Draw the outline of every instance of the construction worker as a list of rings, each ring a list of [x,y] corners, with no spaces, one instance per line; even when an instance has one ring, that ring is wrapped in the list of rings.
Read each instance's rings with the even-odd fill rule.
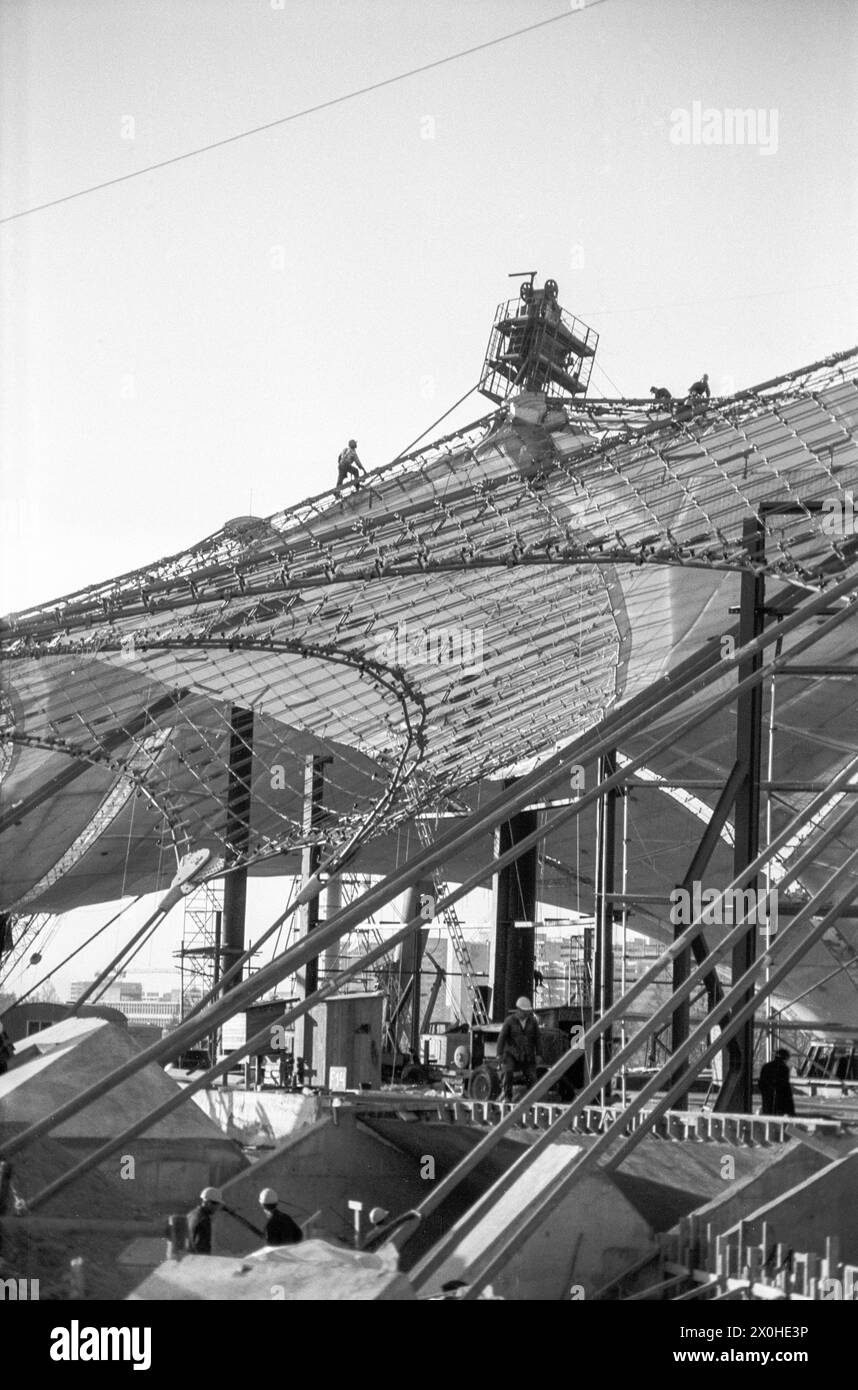
[[[795,1115],[795,1109],[788,1062],[790,1055],[788,1049],[782,1048],[776,1051],[774,1059],[764,1064],[760,1070],[759,1085],[762,1098],[761,1113],[769,1115]]]
[[[668,388],[651,386],[649,389],[653,397],[653,404],[654,408],[663,408],[670,409],[672,402],[672,395]]]
[[[299,1243],[303,1240],[303,1233],[297,1224],[285,1213],[278,1210],[279,1197],[276,1191],[267,1187],[260,1192],[259,1201],[266,1216],[265,1233],[266,1244],[270,1246],[288,1245]]]
[[[192,1212],[189,1219],[189,1251],[198,1254],[211,1254],[212,1218],[224,1205],[222,1191],[218,1188],[209,1186],[204,1188],[200,1194],[200,1203]]]
[[[360,484],[359,481],[361,474],[366,475],[366,471],[357,454],[357,440],[349,439],[347,447],[340,452],[338,459],[338,474],[335,492],[339,494],[346,479],[350,476],[354,478],[356,491]]]
[[[528,1090],[537,1082],[536,1058],[541,1054],[541,1037],[539,1027],[533,1014],[531,1001],[522,995],[516,1001],[515,1010],[508,1015],[501,1029],[497,1042],[497,1055],[502,1071],[502,1100],[512,1101],[514,1075],[516,1071],[523,1072]]]
[[[699,403],[705,398],[707,401],[710,397],[710,392],[708,374],[704,373],[701,379],[693,383],[689,389],[689,402],[692,404]]]

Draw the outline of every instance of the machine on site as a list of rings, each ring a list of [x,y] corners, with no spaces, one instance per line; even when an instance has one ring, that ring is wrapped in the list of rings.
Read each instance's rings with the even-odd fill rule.
[[[542,1076],[565,1052],[572,1050],[575,1054],[556,1088],[560,1099],[565,1102],[571,1101],[584,1083],[591,1061],[579,1047],[573,1045],[585,1028],[584,1009],[574,1006],[555,1006],[535,1009],[534,1014],[540,1027],[542,1054],[537,1064],[537,1073]],[[497,1040],[503,1025],[499,1021],[475,1025],[469,1030],[468,1041],[464,1048],[468,1056],[459,1058],[468,1096],[475,1100],[489,1100],[498,1097],[501,1089],[501,1071],[497,1051]]]

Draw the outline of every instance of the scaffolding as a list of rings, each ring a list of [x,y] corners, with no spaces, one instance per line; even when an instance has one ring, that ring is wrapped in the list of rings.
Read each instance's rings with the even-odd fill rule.
[[[220,978],[222,961],[221,940],[223,909],[223,881],[216,880],[201,885],[184,898],[181,948],[173,954],[179,961],[180,981],[181,1019],[205,995],[216,987]]]

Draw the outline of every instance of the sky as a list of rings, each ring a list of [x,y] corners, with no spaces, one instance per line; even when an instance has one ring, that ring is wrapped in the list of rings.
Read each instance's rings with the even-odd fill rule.
[[[509,272],[536,270],[559,281],[561,303],[601,333],[591,394],[645,396],[653,383],[681,394],[704,370],[724,393],[812,362],[857,341],[858,6],[836,0],[410,0],[9,0],[0,9],[0,612],[37,605],[184,548],[240,514],[268,515],[333,485],[338,451],[352,435],[368,468],[388,462],[476,384],[496,304],[517,290]],[[720,113],[735,109],[757,112],[756,143],[731,141]],[[69,195],[228,138],[231,143],[75,198]],[[475,419],[492,407],[473,394],[436,432]],[[388,80],[530,27],[529,31],[396,82]],[[294,115],[294,119],[236,141],[234,135]]]

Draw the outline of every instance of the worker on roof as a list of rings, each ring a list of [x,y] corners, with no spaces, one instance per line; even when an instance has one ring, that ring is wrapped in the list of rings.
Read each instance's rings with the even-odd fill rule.
[[[708,400],[710,397],[710,391],[708,375],[706,372],[701,378],[693,383],[689,389],[689,400],[693,402],[704,398]]]
[[[361,474],[366,475],[366,471],[357,454],[357,440],[349,439],[348,444],[340,453],[338,459],[338,474],[335,492],[339,494],[344,483],[349,476],[354,478],[356,491],[360,484],[359,481]]]
[[[759,1086],[762,1098],[761,1113],[768,1115],[795,1115],[795,1109],[788,1062],[790,1055],[788,1049],[782,1048],[777,1050],[773,1059],[762,1066],[759,1077]]]
[[[212,1218],[224,1205],[222,1192],[219,1188],[208,1186],[200,1192],[200,1203],[192,1212],[189,1219],[189,1252],[199,1254],[211,1254]]]
[[[522,995],[516,1001],[515,1009],[506,1018],[497,1039],[497,1056],[501,1067],[503,1084],[502,1100],[512,1101],[514,1076],[517,1071],[523,1073],[527,1089],[531,1088],[537,1081],[536,1059],[541,1055],[541,1036],[539,1027],[533,1013],[531,1001]]]
[[[274,1246],[295,1244],[302,1242],[303,1234],[299,1226],[285,1213],[278,1210],[279,1197],[276,1191],[270,1188],[265,1188],[260,1192],[259,1202],[266,1216],[265,1233],[266,1246]]]
[[[672,400],[672,395],[668,388],[652,386],[649,389],[654,398],[653,403],[655,406],[664,405],[669,406]]]

